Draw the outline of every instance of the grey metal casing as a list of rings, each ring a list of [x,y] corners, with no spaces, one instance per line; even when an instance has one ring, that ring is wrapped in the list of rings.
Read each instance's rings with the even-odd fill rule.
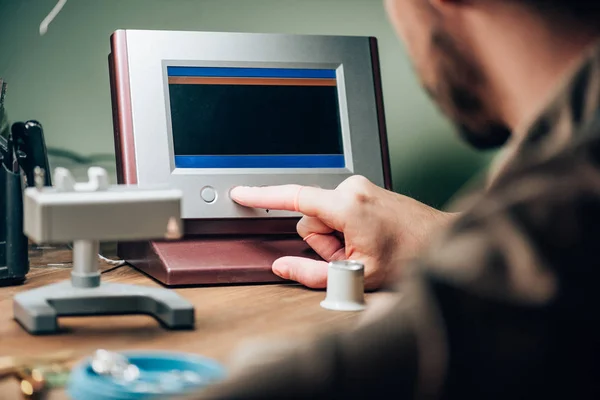
[[[176,224],[175,230],[182,231],[180,216],[181,210],[181,192],[175,189],[155,190],[115,186],[111,186],[105,191],[86,191],[61,192],[54,188],[26,188],[24,198],[24,234],[37,243],[64,243],[76,240],[93,240],[100,241],[123,240],[137,240],[163,238],[168,231],[168,224]]]
[[[333,189],[349,176],[357,174],[363,175],[379,186],[385,186],[379,127],[371,38],[298,35],[127,30],[115,33],[126,36],[127,59],[133,135],[135,144],[136,183],[141,187],[159,184],[165,184],[183,191],[182,214],[183,219],[271,218],[297,216],[297,213],[259,210],[241,207],[233,202],[228,195],[231,188],[240,185],[262,186],[294,183]],[[342,169],[179,169],[175,167],[170,118],[167,66],[198,66],[337,69],[340,111],[346,167]],[[205,203],[200,196],[200,190],[206,186],[214,187],[218,196],[213,203]]]
[[[58,322],[58,317],[81,316],[126,315],[137,315],[141,314],[152,316],[166,328],[171,329],[193,329],[195,322],[194,306],[174,291],[159,287],[150,287],[112,283],[103,283],[99,286],[94,288],[81,288],[75,287],[68,281],[64,281],[17,294],[14,298],[13,309],[14,319],[30,333],[35,335],[59,333],[61,329]]]
[[[109,185],[106,171],[100,168],[92,168],[88,170],[89,179],[88,183],[75,183],[69,171],[62,168],[56,168],[53,187],[42,187],[39,170],[36,175],[36,187],[26,189],[24,199],[24,228],[26,236],[38,243],[50,243],[73,242],[73,268],[70,280],[19,293],[14,297],[13,308],[14,319],[32,334],[46,334],[59,332],[58,317],[69,316],[143,314],[151,315],[167,328],[176,329],[190,329],[195,326],[194,306],[175,292],[167,289],[109,283],[102,283],[98,263],[99,240],[114,240],[167,238],[181,235],[181,191],[174,189],[144,189],[119,185]]]

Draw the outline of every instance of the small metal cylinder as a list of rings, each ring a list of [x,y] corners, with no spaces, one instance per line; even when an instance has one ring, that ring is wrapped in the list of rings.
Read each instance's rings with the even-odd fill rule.
[[[98,241],[88,240],[79,240],[74,242],[73,247],[73,269],[71,274],[71,278],[73,286],[83,288],[87,288],[98,287],[100,284],[100,274],[98,265],[99,243]]]
[[[325,300],[321,302],[321,306],[327,309],[341,311],[359,311],[366,308],[364,297],[364,264],[354,261],[334,261],[329,264],[327,282],[327,292]]]

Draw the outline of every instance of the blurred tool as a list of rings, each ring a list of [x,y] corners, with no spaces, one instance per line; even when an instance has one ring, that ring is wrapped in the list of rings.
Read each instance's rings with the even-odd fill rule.
[[[4,105],[7,89],[7,85],[5,81],[0,77],[0,137],[7,138],[9,133],[9,127],[7,118]]]
[[[27,179],[27,186],[31,187],[35,185],[34,180],[34,171],[37,166],[45,171],[50,171],[43,129],[40,123],[32,120],[24,123],[20,122],[13,125],[11,130],[18,162]],[[44,186],[51,186],[50,173],[44,175]]]
[[[60,12],[64,6],[66,4],[67,0],[59,0],[55,6],[42,22],[41,22],[39,30],[41,36],[45,35],[47,33],[49,24],[55,19]]]
[[[70,397],[74,399],[99,400],[142,399],[161,399],[195,393],[212,383],[224,379],[226,370],[214,360],[190,354],[149,352],[145,353],[117,353],[104,350],[97,350],[94,355],[74,368],[70,377],[67,390]]]
[[[4,107],[7,86],[4,80],[0,78],[0,286],[14,285],[23,283],[29,270],[28,247],[28,242],[23,232],[23,185],[22,172],[27,178],[27,185],[33,186],[33,172],[36,166],[48,168],[48,161],[43,131],[41,126],[37,121],[21,122],[9,126]],[[50,186],[50,179],[46,174],[44,184]]]
[[[29,368],[35,365],[44,365],[60,363],[65,363],[72,360],[76,357],[76,353],[73,351],[62,351],[60,352],[37,356],[21,357],[14,357],[8,356],[0,357],[0,379],[16,374],[20,369]]]
[[[327,280],[327,290],[326,299],[321,302],[321,306],[327,309],[339,311],[360,311],[366,308],[364,297],[364,264],[354,261],[334,261],[329,264]]]
[[[16,378],[19,383],[19,387],[24,399],[31,400],[39,400],[44,399],[50,390],[65,387],[67,383],[70,371],[70,364],[76,359],[76,353],[72,351],[63,351],[45,355],[30,357],[0,357],[0,380],[11,378]]]
[[[0,155],[2,162],[0,169],[0,286],[20,284],[24,281],[29,270],[28,247],[28,241],[23,232],[23,174],[26,178],[26,183],[29,187],[34,185],[34,172],[36,167],[48,168],[48,161],[42,126],[36,121],[16,122],[8,132],[0,137]],[[43,175],[43,185],[48,186],[52,183],[48,173]]]
[[[5,95],[6,91],[6,83],[1,77],[0,79],[0,106],[1,108],[4,104]]]
[[[67,384],[70,372],[70,368],[64,364],[50,364],[48,365],[41,365],[25,368],[19,371],[16,376],[19,381],[19,387],[24,400],[41,400],[46,399],[50,391],[56,389],[64,388]]]
[[[29,270],[27,239],[23,233],[22,178],[16,158],[12,131],[8,131],[5,136],[0,136],[0,155],[2,162],[0,169],[0,286],[15,285],[23,282]]]
[[[53,244],[73,242],[73,268],[71,280],[20,293],[15,296],[13,306],[14,318],[31,334],[55,333],[59,330],[57,318],[63,316],[143,314],[155,317],[163,326],[173,329],[189,329],[194,327],[194,307],[173,291],[164,288],[102,283],[98,263],[99,241],[129,240],[157,238],[166,239],[178,239],[181,235],[181,191],[168,189],[145,189],[123,185],[110,185],[106,171],[101,168],[90,168],[88,172],[89,180],[84,183],[76,183],[68,170],[61,168],[55,169],[54,186],[45,188],[42,169],[37,168],[34,180],[37,187],[25,189],[24,232],[35,243]]]

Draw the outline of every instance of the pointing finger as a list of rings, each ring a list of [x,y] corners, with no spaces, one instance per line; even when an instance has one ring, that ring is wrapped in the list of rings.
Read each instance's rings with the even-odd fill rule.
[[[338,194],[334,191],[306,186],[294,185],[280,185],[282,186],[258,187],[235,187],[230,191],[231,198],[239,204],[248,207],[299,212],[305,215],[322,218],[330,220],[332,216],[336,215],[335,211],[339,206]],[[331,221],[335,223],[339,221]]]

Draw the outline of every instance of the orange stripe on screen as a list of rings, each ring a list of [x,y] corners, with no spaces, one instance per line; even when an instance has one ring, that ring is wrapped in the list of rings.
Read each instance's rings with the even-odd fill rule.
[[[168,78],[168,84],[185,84],[208,85],[248,85],[271,86],[336,86],[337,82],[336,79],[321,79],[299,78],[242,78],[220,77],[179,77],[173,76]]]

